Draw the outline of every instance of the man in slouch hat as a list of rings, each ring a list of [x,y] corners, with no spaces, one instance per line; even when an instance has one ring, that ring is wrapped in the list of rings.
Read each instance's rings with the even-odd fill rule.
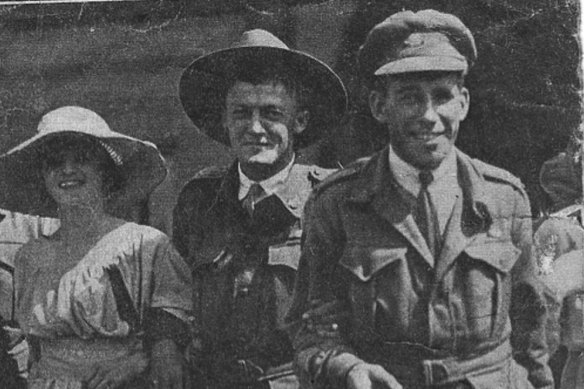
[[[520,180],[507,172],[467,156],[453,145],[469,107],[469,94],[463,80],[477,56],[473,35],[457,17],[432,10],[415,12],[406,11],[395,14],[373,28],[359,52],[360,70],[370,85],[369,102],[373,117],[387,128],[390,142],[385,149],[334,174],[318,186],[306,205],[303,246],[294,300],[288,319],[291,324],[303,322],[293,330],[297,369],[302,383],[308,387],[361,389],[378,388],[551,388],[553,384],[548,363],[544,329],[546,309],[531,250],[532,228],[529,202]],[[311,328],[329,325],[329,330],[323,334]],[[322,315],[314,318],[315,304]]]
[[[340,119],[346,108],[346,93],[342,82],[328,66],[310,55],[290,49],[276,37],[262,29],[245,32],[240,41],[232,47],[214,52],[197,59],[184,71],[180,84],[180,97],[187,114],[198,128],[212,138],[230,147],[237,160],[228,168],[211,167],[200,172],[183,188],[174,212],[173,240],[177,248],[192,267],[195,285],[193,333],[194,339],[190,352],[194,388],[295,388],[298,384],[292,370],[293,348],[284,327],[284,317],[291,302],[294,281],[300,254],[301,218],[304,206],[314,183],[322,180],[330,171],[315,166],[298,163],[296,149],[312,144]]]

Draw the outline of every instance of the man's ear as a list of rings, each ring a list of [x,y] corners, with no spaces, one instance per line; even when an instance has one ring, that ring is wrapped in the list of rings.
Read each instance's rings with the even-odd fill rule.
[[[372,115],[378,122],[382,123],[386,123],[388,120],[387,110],[386,103],[386,98],[385,94],[381,92],[376,90],[372,90],[369,95],[369,104]]]
[[[304,131],[308,126],[308,125],[310,118],[310,112],[307,110],[302,110],[298,112],[297,112],[294,123],[293,134],[298,135]]]
[[[466,118],[469,111],[470,103],[470,94],[467,88],[463,87],[461,87],[460,104],[461,102],[461,114],[460,121],[464,120]]]

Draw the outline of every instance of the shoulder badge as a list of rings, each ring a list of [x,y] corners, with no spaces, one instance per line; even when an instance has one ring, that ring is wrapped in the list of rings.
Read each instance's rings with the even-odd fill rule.
[[[222,178],[227,172],[229,168],[228,166],[209,166],[199,171],[193,176],[191,180],[204,179],[211,179]]]
[[[505,170],[492,165],[486,163],[477,159],[473,159],[473,162],[485,177],[492,180],[506,183],[510,184],[520,191],[524,191],[524,185],[520,179],[509,172]]]

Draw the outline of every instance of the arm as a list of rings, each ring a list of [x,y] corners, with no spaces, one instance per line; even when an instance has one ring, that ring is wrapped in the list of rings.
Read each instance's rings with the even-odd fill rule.
[[[183,356],[185,348],[190,340],[190,333],[188,323],[188,315],[192,308],[192,282],[190,270],[170,242],[166,242],[157,248],[157,254],[154,259],[153,270],[154,284],[153,288],[152,305],[145,311],[144,329],[150,352],[150,378],[156,388],[183,388],[184,360]]]
[[[513,285],[510,316],[512,321],[512,341],[515,359],[528,370],[530,382],[537,388],[553,387],[553,379],[548,363],[548,352],[546,342],[545,330],[547,313],[542,283],[537,274],[537,268],[532,248],[532,222],[529,201],[525,192],[515,191],[515,210],[513,215],[511,237],[514,245],[521,250],[520,256],[512,271]]]
[[[185,260],[189,261],[189,246],[188,239],[192,234],[193,225],[197,221],[192,219],[195,212],[195,202],[190,189],[190,184],[181,191],[176,205],[173,211],[173,230],[172,237],[174,245],[180,254]]]
[[[336,320],[349,317],[349,308],[343,283],[338,274],[338,260],[342,254],[345,240],[335,202],[313,196],[306,203],[302,252],[296,281],[293,304],[288,317],[296,356],[295,363],[298,376],[303,385],[319,388],[328,386],[344,388],[346,376],[350,369],[362,361],[356,357],[346,340],[346,330],[348,326],[348,320]],[[323,328],[336,323],[336,330],[326,333],[316,330],[319,326]],[[319,309],[318,316],[306,311]]]
[[[205,239],[208,226],[208,219],[206,214],[216,200],[217,193],[221,184],[221,179],[216,177],[206,178],[203,173],[202,178],[195,178],[186,185],[182,190],[176,205],[173,211],[173,243],[179,253],[193,270],[197,264],[197,253]]]

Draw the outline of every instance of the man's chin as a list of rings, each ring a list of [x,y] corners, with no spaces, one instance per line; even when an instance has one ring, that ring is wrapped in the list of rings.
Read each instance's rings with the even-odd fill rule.
[[[443,153],[437,152],[420,152],[413,155],[403,159],[410,164],[418,169],[423,170],[433,170],[437,168],[443,162],[447,155]]]
[[[276,153],[264,153],[260,154],[257,154],[247,158],[245,158],[245,163],[249,165],[272,165],[276,163],[278,159]]]

